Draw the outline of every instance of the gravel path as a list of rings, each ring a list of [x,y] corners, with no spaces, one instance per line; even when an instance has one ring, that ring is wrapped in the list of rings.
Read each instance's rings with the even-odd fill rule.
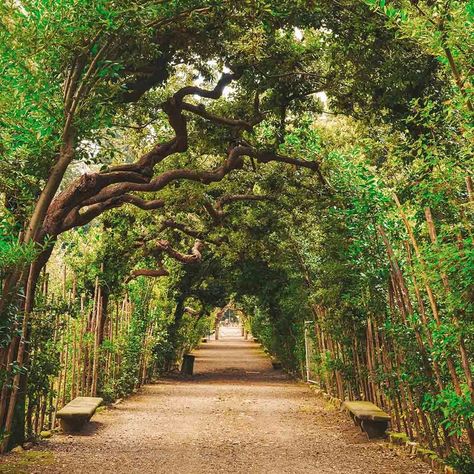
[[[205,343],[196,353],[195,376],[191,379],[168,378],[142,389],[139,393],[113,408],[97,414],[81,436],[57,435],[43,444],[42,449],[53,451],[54,462],[45,466],[37,465],[26,473],[92,473],[139,473],[194,474],[211,472],[246,473],[381,474],[426,474],[431,472],[426,465],[388,450],[384,443],[368,442],[345,416],[327,407],[324,401],[316,397],[306,385],[289,380],[282,372],[273,370],[269,361],[256,343],[245,341],[239,337],[237,329],[226,329],[221,340]]]

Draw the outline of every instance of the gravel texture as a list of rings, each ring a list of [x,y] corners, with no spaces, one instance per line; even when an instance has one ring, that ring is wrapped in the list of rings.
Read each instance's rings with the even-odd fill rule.
[[[39,449],[52,452],[54,460],[46,465],[37,465],[27,469],[27,473],[88,473],[140,473],[193,474],[213,472],[249,473],[378,474],[426,474],[432,472],[425,464],[389,450],[384,442],[367,441],[346,416],[334,410],[313,394],[307,385],[290,380],[281,371],[273,370],[269,360],[255,342],[244,341],[238,328],[223,328],[221,340],[204,343],[196,352],[195,375],[190,378],[168,378],[145,387],[138,393],[118,405],[95,415],[83,433],[74,436],[58,435],[43,443]]]

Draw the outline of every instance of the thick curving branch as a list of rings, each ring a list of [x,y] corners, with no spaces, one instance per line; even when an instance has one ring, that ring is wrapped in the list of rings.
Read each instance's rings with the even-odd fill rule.
[[[209,90],[201,88],[197,86],[187,86],[182,88],[174,95],[174,99],[177,104],[181,104],[185,97],[191,95],[196,95],[203,98],[212,99],[216,100],[220,98],[223,94],[224,90],[230,83],[239,79],[243,75],[239,72],[235,73],[224,73],[219,80],[213,90]]]
[[[156,245],[156,249],[161,251],[165,253],[172,258],[182,263],[188,264],[199,263],[202,259],[202,250],[204,246],[203,242],[199,240],[196,240],[189,254],[184,254],[174,249],[171,245],[169,241],[162,239],[158,240]]]
[[[131,204],[143,210],[152,210],[164,207],[165,201],[161,199],[147,201],[134,195],[124,194],[124,195],[111,198],[87,207],[83,212],[80,212],[81,208],[78,207],[73,209],[65,218],[60,227],[60,233],[64,232],[74,227],[85,225],[107,210],[119,207],[126,203]]]
[[[164,268],[160,268],[158,269],[140,269],[134,270],[129,274],[131,275],[127,278],[126,282],[128,282],[137,277],[142,276],[156,278],[160,277],[169,276],[169,272]]]
[[[216,124],[252,132],[255,126],[263,120],[264,116],[260,115],[251,121],[247,121],[238,119],[232,119],[225,117],[219,116],[207,111],[204,105],[200,104],[196,105],[184,102],[182,104],[182,109],[192,113],[196,115],[200,116],[205,119]]]
[[[262,163],[277,162],[285,163],[319,172],[319,164],[315,161],[311,161],[301,160],[280,155],[267,151],[261,151],[249,146],[238,145],[230,150],[227,158],[222,165],[210,171],[182,168],[165,171],[147,183],[132,183],[130,182],[117,184],[110,186],[92,198],[84,202],[83,205],[90,205],[98,203],[115,196],[119,196],[125,193],[134,192],[156,192],[161,190],[169,184],[175,181],[184,180],[199,182],[206,185],[220,181],[233,170],[242,169],[244,165],[244,157],[251,157]]]
[[[160,238],[149,252],[157,261],[157,269],[139,269],[131,271],[129,276],[126,278],[126,283],[139,276],[151,277],[156,278],[156,277],[169,276],[169,273],[163,265],[163,253],[184,264],[192,264],[199,263],[202,259],[202,250],[204,246],[203,242],[199,240],[196,240],[188,255],[174,249],[171,245],[169,241]]]
[[[122,198],[123,203],[128,203],[133,205],[141,209],[146,210],[152,210],[164,207],[165,201],[162,199],[149,200],[149,201],[145,200],[134,195],[123,195]]]
[[[48,209],[41,232],[43,237],[48,234],[53,236],[76,226],[82,225],[88,219],[80,217],[80,209],[91,204],[104,204],[88,213],[91,219],[112,207],[116,207],[121,203],[111,200],[119,195],[113,193],[93,203],[87,203],[87,201],[109,187],[119,183],[147,183],[152,179],[154,172],[154,167],[172,154],[185,152],[188,147],[188,135],[186,118],[182,112],[181,104],[186,95],[193,94],[203,97],[216,99],[222,96],[224,88],[238,76],[234,74],[223,74],[214,89],[208,90],[196,87],[184,87],[162,105],[162,109],[167,115],[169,124],[173,128],[175,135],[172,139],[165,142],[156,144],[151,150],[143,155],[134,163],[115,166],[105,171],[83,175],[55,197]],[[66,227],[61,224],[69,216],[69,222]]]

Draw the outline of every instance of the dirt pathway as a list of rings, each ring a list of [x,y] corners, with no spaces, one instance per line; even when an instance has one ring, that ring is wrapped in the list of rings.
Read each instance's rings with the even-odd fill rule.
[[[52,451],[54,461],[20,472],[81,474],[88,473],[141,473],[192,474],[212,472],[240,473],[387,474],[425,474],[431,472],[426,465],[391,452],[381,443],[367,441],[346,417],[326,407],[324,401],[315,397],[306,385],[289,380],[279,371],[274,371],[269,361],[256,343],[243,341],[237,329],[227,332],[227,337],[204,344],[196,353],[195,375],[191,380],[167,379],[146,387],[141,392],[114,408],[97,414],[81,436],[57,435],[45,443],[42,449]]]

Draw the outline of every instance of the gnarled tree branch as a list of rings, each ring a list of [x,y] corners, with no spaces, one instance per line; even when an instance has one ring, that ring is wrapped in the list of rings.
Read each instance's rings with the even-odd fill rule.
[[[188,145],[188,136],[186,119],[182,112],[182,102],[187,95],[194,94],[206,98],[216,99],[221,96],[225,87],[240,75],[224,73],[213,90],[207,90],[192,86],[184,87],[162,105],[163,111],[167,114],[169,123],[175,132],[175,136],[171,140],[155,145],[151,150],[140,157],[135,163],[116,166],[102,172],[84,175],[72,183],[53,200],[47,212],[41,232],[42,237],[48,234],[54,236],[76,226],[82,225],[88,219],[81,217],[80,208],[94,204],[102,204],[87,214],[92,218],[113,207],[117,207],[121,203],[112,199],[129,192],[107,193],[107,189],[119,183],[148,183],[152,180],[154,167],[172,154],[186,152]],[[86,202],[104,191],[106,192],[92,202]],[[67,226],[61,225],[67,216],[69,222]]]
[[[165,253],[172,258],[184,264],[192,264],[200,262],[202,258],[202,254],[201,252],[204,245],[202,241],[196,240],[189,254],[184,254],[174,249],[171,245],[169,241],[161,239],[160,238],[149,252],[156,260],[159,268],[154,269],[140,269],[132,271],[126,281],[129,281],[134,278],[139,276],[154,277],[168,276],[169,272],[164,268],[162,258],[163,260],[163,253]]]
[[[187,180],[200,182],[207,185],[212,183],[221,181],[224,177],[232,171],[243,167],[244,163],[244,157],[251,157],[262,163],[277,162],[287,163],[299,167],[307,168],[315,171],[319,173],[319,164],[315,161],[311,161],[301,160],[276,154],[268,151],[261,151],[249,146],[238,145],[230,150],[228,157],[222,165],[210,171],[182,168],[166,171],[157,176],[147,183],[132,183],[130,182],[117,184],[110,186],[97,195],[83,203],[83,205],[92,205],[114,196],[118,196],[130,192],[158,192],[172,182],[179,180]]]
[[[245,130],[252,133],[254,127],[263,120],[264,116],[262,115],[259,116],[250,121],[248,121],[237,119],[232,119],[225,117],[219,116],[207,111],[204,105],[196,105],[184,102],[182,104],[182,109],[193,113],[200,116],[205,119],[211,122],[221,125]]]
[[[157,241],[156,248],[162,251],[172,258],[182,263],[189,264],[197,263],[201,261],[202,257],[202,253],[201,252],[204,245],[202,241],[196,240],[189,254],[184,254],[174,249],[171,245],[169,241],[162,239]]]
[[[144,210],[152,210],[162,208],[165,203],[163,199],[157,199],[148,201],[130,194],[125,194],[120,196],[116,196],[101,202],[92,205],[86,208],[86,210],[82,212],[80,207],[74,208],[65,218],[60,228],[60,232],[63,232],[79,225],[84,225],[88,223],[93,219],[107,210],[119,207],[126,203],[132,204]]]
[[[221,97],[224,89],[230,82],[239,78],[240,73],[223,74],[212,91],[193,86],[184,87],[175,93],[162,107],[176,135],[170,140],[156,145],[135,163],[116,166],[102,172],[83,175],[55,198],[49,209],[43,225],[42,235],[56,236],[60,233],[77,226],[83,225],[107,210],[120,206],[128,202],[144,209],[155,209],[165,204],[155,202],[151,204],[129,193],[140,192],[157,192],[176,180],[189,180],[207,184],[220,181],[233,170],[240,169],[244,166],[244,157],[248,157],[262,163],[279,162],[307,168],[316,171],[322,184],[327,185],[316,161],[306,161],[284,156],[265,150],[258,150],[249,145],[239,145],[230,149],[228,156],[222,165],[210,171],[180,168],[166,171],[153,178],[155,166],[171,154],[185,152],[188,147],[188,139],[187,122],[182,110],[190,104],[183,103],[186,96],[193,94],[204,98],[215,99]],[[202,115],[206,114],[208,119],[213,119],[232,122],[232,120],[210,115],[203,109],[196,106]],[[258,110],[258,96],[256,96],[254,107]],[[233,122],[243,126],[244,122]],[[250,126],[250,123],[245,122],[245,126]]]

